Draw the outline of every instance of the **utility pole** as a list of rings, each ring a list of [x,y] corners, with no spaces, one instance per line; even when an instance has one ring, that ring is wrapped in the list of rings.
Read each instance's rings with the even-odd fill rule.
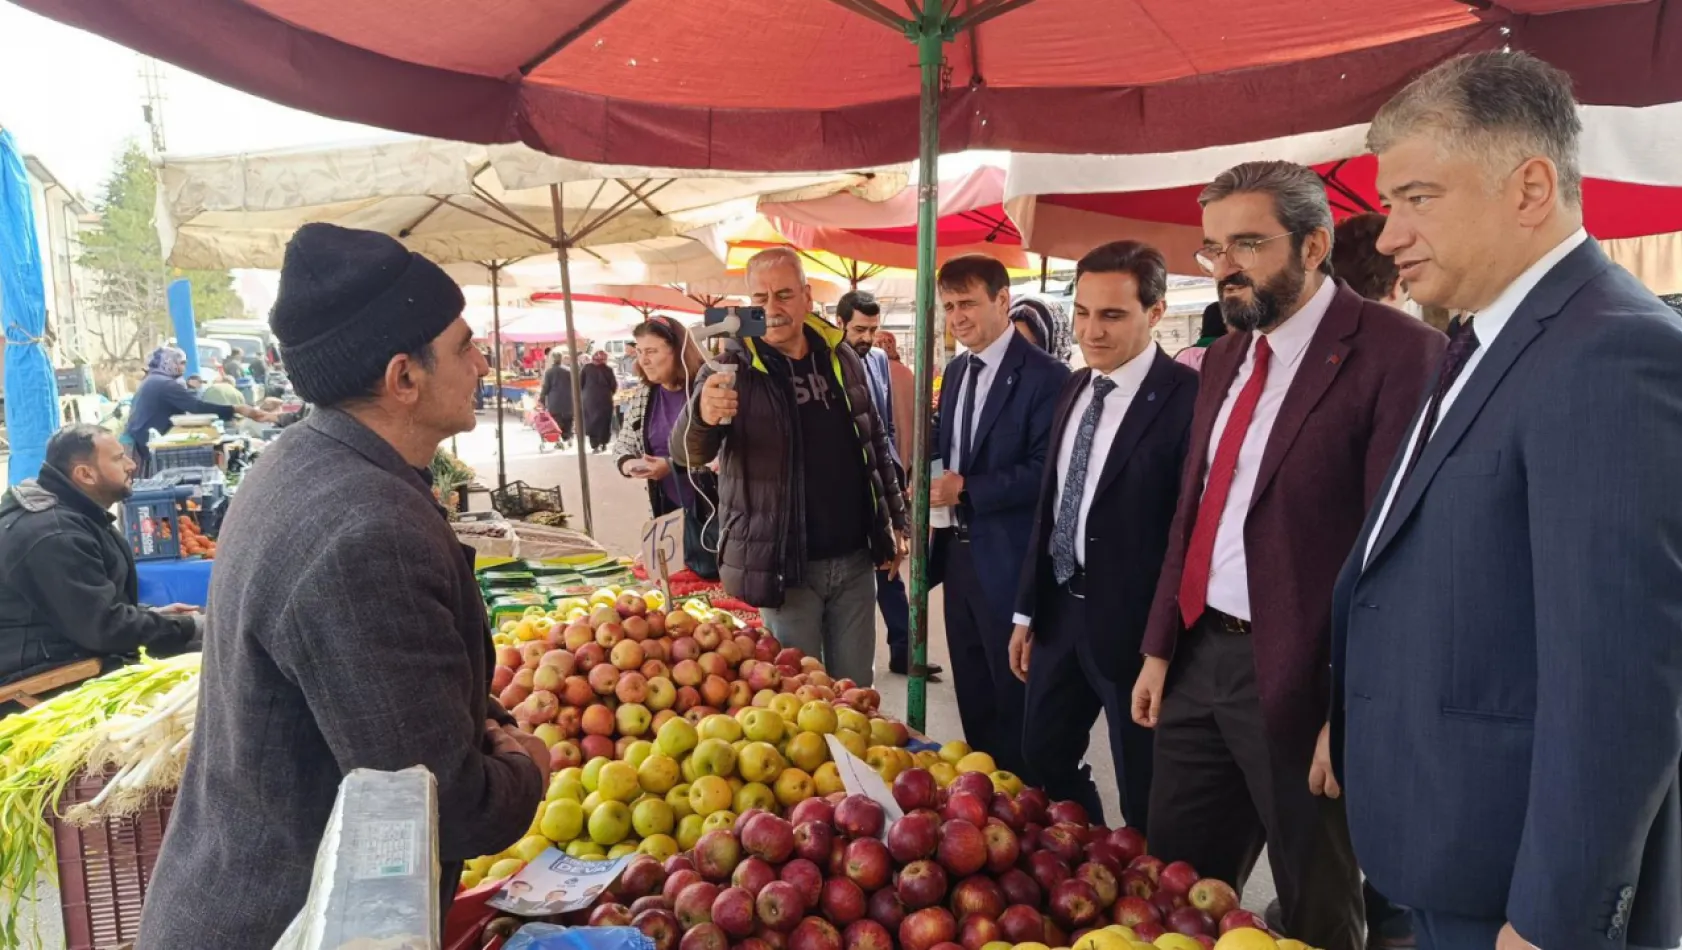
[[[166,98],[163,93],[164,73],[161,65],[156,59],[141,55],[139,75],[143,85],[142,114],[150,132],[150,140],[154,159],[160,157],[166,150],[164,127],[163,104]]]

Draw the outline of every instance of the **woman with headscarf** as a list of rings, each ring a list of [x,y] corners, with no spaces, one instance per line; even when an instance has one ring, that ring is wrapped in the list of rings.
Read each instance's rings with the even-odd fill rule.
[[[607,450],[612,438],[613,398],[618,388],[618,379],[612,367],[608,365],[606,351],[598,350],[592,354],[592,363],[580,368],[580,381],[584,435],[588,437],[592,450],[599,453]]]
[[[1199,337],[1195,343],[1179,351],[1174,357],[1175,361],[1196,370],[1200,371],[1208,347],[1227,332],[1228,328],[1221,310],[1220,304],[1216,302],[1208,305],[1203,313]]]
[[[1037,295],[1020,295],[1011,305],[1010,318],[1016,330],[1037,346],[1065,365],[1069,362],[1073,342],[1071,324],[1064,304],[1058,300]]]
[[[146,374],[133,396],[126,433],[142,473],[150,474],[151,459],[148,445],[151,431],[156,430],[160,435],[167,434],[173,426],[171,416],[190,414],[214,415],[226,422],[236,416],[271,423],[273,416],[245,406],[224,406],[207,402],[187,387],[183,379],[187,362],[185,352],[173,346],[162,346],[155,350],[148,360]]]

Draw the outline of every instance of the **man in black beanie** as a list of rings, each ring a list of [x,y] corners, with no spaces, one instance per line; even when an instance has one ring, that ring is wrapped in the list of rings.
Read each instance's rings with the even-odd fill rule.
[[[285,432],[246,477],[222,528],[222,547],[211,585],[199,709],[192,750],[146,904],[139,950],[269,950],[306,902],[315,855],[340,783],[351,770],[426,767],[437,781],[440,895],[446,910],[465,859],[502,851],[524,835],[548,786],[549,753],[538,739],[517,731],[489,695],[493,645],[469,550],[458,543],[432,493],[427,469],[440,442],[475,427],[474,392],[489,366],[471,340],[460,291],[439,267],[382,234],[315,224],[302,227],[288,244],[271,325],[294,386],[316,410]]]

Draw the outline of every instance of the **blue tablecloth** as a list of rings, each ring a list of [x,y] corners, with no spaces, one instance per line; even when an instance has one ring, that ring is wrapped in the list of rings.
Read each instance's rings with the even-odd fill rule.
[[[196,559],[143,561],[136,564],[139,586],[139,600],[141,604],[160,607],[178,603],[202,607],[207,604],[213,561]]]

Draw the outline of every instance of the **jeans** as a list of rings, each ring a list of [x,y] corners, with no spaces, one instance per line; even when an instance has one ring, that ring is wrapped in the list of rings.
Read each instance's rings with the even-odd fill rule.
[[[863,688],[872,684],[875,641],[874,613],[876,596],[875,567],[865,549],[853,554],[833,559],[806,561],[804,586],[787,588],[783,607],[761,609],[761,616],[773,635],[784,645],[798,648],[808,655],[820,658],[829,674],[837,679],[850,678]]]
[[[909,606],[904,582],[897,573],[876,571],[876,600],[887,630],[887,643],[891,660],[898,662],[908,660]]]

